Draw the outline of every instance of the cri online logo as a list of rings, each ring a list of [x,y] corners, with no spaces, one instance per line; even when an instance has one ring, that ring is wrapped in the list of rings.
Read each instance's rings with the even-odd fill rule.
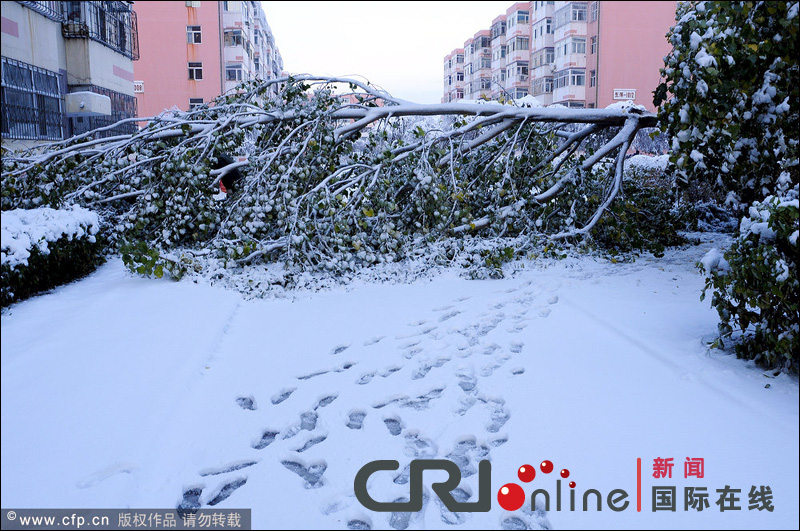
[[[379,471],[391,471],[399,469],[399,462],[394,460],[377,460],[366,464],[357,473],[354,482],[354,492],[360,503],[367,509],[378,512],[416,512],[422,510],[423,500],[423,471],[428,470],[444,470],[449,474],[445,482],[432,483],[431,487],[447,509],[453,512],[488,512],[491,508],[491,463],[487,460],[480,461],[478,474],[479,492],[478,500],[474,502],[459,502],[450,494],[461,482],[461,471],[453,461],[441,459],[412,460],[410,464],[409,484],[410,494],[408,502],[379,502],[372,498],[367,489],[367,481],[372,474]],[[506,483],[497,491],[497,501],[502,508],[508,511],[516,511],[524,505],[526,496],[521,486],[515,483]],[[623,510],[628,506],[627,500],[620,508],[615,505],[628,496],[621,488],[609,493],[609,507],[616,511]],[[519,480],[524,483],[530,483],[536,476],[536,468],[527,464],[520,467],[517,472]],[[544,459],[538,467],[543,474],[550,474],[554,469],[553,462]],[[537,495],[544,495],[547,510],[549,510],[549,493],[543,489],[538,489],[531,496],[532,506]],[[569,481],[571,510],[575,510],[575,481]],[[561,509],[561,480],[557,480],[557,510]],[[561,469],[560,478],[567,479],[571,475],[568,469]],[[597,494],[599,503],[600,492],[590,490]],[[586,509],[586,502],[584,498],[584,512]]]

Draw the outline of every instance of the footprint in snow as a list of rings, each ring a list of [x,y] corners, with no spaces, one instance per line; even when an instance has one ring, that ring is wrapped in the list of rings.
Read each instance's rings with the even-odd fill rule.
[[[294,391],[298,390],[295,386],[290,388],[286,388],[282,389],[270,398],[272,405],[276,405],[281,403],[290,397]]]
[[[249,396],[247,397],[238,397],[236,400],[237,404],[243,409],[248,410],[254,410],[258,408],[253,397]]]
[[[207,504],[211,506],[214,506],[226,499],[236,490],[245,484],[247,479],[243,477],[242,478],[238,478],[223,485],[217,493]]]
[[[345,425],[349,428],[354,430],[358,430],[362,429],[364,420],[367,414],[364,410],[355,410],[351,412],[350,411],[348,423]]]

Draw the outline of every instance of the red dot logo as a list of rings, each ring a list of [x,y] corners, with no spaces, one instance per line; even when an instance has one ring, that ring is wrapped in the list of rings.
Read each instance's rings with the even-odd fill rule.
[[[550,460],[545,460],[540,464],[540,468],[543,473],[548,474],[553,471],[553,464]]]
[[[498,502],[502,508],[508,511],[515,511],[522,507],[525,501],[525,494],[522,488],[518,485],[514,483],[509,483],[502,486],[499,490],[497,496]]]
[[[561,477],[565,479],[569,477],[570,474],[568,469],[562,469],[560,473]]]
[[[518,470],[518,476],[521,481],[526,483],[530,482],[534,479],[536,475],[536,471],[534,467],[527,464],[522,466]]]
[[[576,483],[573,481],[572,480],[569,484],[570,489],[571,488],[575,488],[576,487]]]

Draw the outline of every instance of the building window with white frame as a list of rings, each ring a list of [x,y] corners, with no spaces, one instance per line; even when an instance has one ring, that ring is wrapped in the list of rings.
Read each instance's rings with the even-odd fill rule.
[[[224,40],[225,46],[243,46],[243,37],[241,29],[234,29],[232,30],[224,30]]]
[[[599,3],[598,1],[594,1],[596,2],[592,2],[590,10],[590,21],[595,21],[598,19]]]
[[[596,85],[596,72],[595,70],[591,70],[590,73],[590,82],[589,86],[591,87],[595,87]]]
[[[203,78],[202,66],[202,62],[188,62],[188,70],[189,80],[202,80]]]
[[[242,81],[243,77],[243,69],[242,64],[232,64],[230,65],[226,65],[226,81]]]
[[[595,54],[597,50],[597,36],[592,36],[590,40],[590,52],[591,54]]]
[[[585,69],[572,69],[570,72],[570,85],[575,86],[585,86]]]
[[[582,37],[573,37],[571,41],[571,52],[574,54],[586,54],[586,39]]]
[[[202,40],[201,33],[201,26],[187,26],[187,43],[192,44],[200,44]]]
[[[200,107],[204,104],[203,98],[190,98],[189,101],[189,111],[192,111],[199,107]]]

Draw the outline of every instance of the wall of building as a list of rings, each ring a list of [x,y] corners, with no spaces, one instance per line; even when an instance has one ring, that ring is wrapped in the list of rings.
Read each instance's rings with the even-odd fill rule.
[[[138,53],[135,23],[130,11],[130,2],[20,2],[2,2],[2,41],[1,45],[3,68],[2,137],[4,146],[23,147],[46,141],[57,140],[136,116],[136,102],[133,96],[133,61]],[[64,98],[70,92],[89,91],[102,95],[90,101],[104,101],[96,108],[90,106],[68,117]],[[99,134],[109,135],[134,132],[135,125],[127,124]]]
[[[136,82],[139,117],[150,117],[172,108],[188,111],[192,104],[210,102],[220,95],[236,89],[242,82],[259,79],[266,80],[281,77],[283,70],[283,62],[271,31],[259,2],[245,1],[213,2],[196,2],[187,7],[185,2],[138,2],[133,6],[138,16],[141,58],[135,65],[134,74]],[[189,42],[186,29],[191,26],[200,26],[201,43]],[[202,79],[189,79],[189,63],[202,63]]]
[[[4,1],[0,3],[2,17],[2,55],[20,61],[53,71],[58,72],[66,70],[66,56],[61,33],[61,23],[47,18],[27,8],[16,2]]]
[[[134,66],[134,76],[138,86],[136,95],[140,117],[150,117],[175,107],[184,111],[189,110],[190,98],[197,98],[207,102],[221,94],[223,87],[220,63],[221,44],[220,23],[220,2],[201,2],[198,8],[186,7],[185,2],[168,1],[164,2],[138,2],[133,6],[138,16],[141,58]],[[201,26],[201,43],[187,43],[187,26]],[[189,62],[202,62],[202,80],[189,79]],[[143,88],[143,92],[138,92],[139,87]]]
[[[589,35],[597,37],[597,49],[595,55],[589,54],[589,70],[595,69],[597,74],[596,86],[588,90],[587,101],[601,109],[616,101],[633,99],[636,104],[644,105],[649,111],[656,111],[653,102],[653,92],[661,81],[659,69],[664,67],[663,59],[672,49],[665,35],[674,21],[677,1],[628,2],[624,1],[600,1],[598,7],[598,19],[590,24]]]

